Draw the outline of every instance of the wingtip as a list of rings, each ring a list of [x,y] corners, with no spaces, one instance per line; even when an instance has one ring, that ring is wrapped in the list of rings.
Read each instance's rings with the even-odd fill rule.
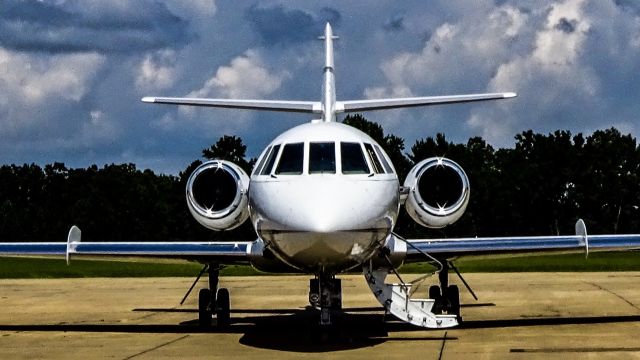
[[[509,93],[505,93],[504,96],[505,99],[509,98],[513,98],[517,97],[517,93],[513,92],[507,92]]]
[[[148,103],[154,103],[155,101],[155,97],[144,97],[140,100],[143,102]]]

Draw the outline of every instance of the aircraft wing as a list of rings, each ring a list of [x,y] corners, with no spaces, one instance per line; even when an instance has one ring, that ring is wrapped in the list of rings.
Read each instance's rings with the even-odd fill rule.
[[[403,98],[375,99],[371,100],[365,100],[343,101],[336,102],[336,112],[352,112],[378,110],[400,108],[423,106],[446,104],[463,103],[481,101],[505,99],[516,97],[518,95],[510,92],[508,93],[496,93],[476,94],[460,95],[438,96]]]
[[[72,255],[153,257],[174,258],[217,262],[225,264],[231,264],[248,263],[248,255],[252,242],[123,242],[81,242],[81,230],[75,226],[70,230],[67,242],[56,242],[0,243],[0,255],[65,255],[68,263]]]
[[[434,256],[447,258],[468,255],[511,253],[567,251],[583,251],[587,253],[592,250],[606,251],[611,250],[640,250],[640,234],[626,235],[587,235],[583,220],[579,220],[576,224],[576,235],[560,236],[499,237],[437,239],[407,239],[407,260],[424,260],[424,253]]]
[[[256,110],[263,110],[291,112],[314,113],[322,113],[321,102],[301,101],[260,100],[217,99],[201,98],[156,97],[143,97],[142,101],[148,103],[181,105],[225,108]]]

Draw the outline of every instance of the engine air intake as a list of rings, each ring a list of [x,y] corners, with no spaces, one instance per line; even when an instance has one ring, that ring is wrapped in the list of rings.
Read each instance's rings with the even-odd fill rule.
[[[433,228],[441,228],[451,224],[458,220],[464,212],[468,203],[470,190],[468,177],[460,165],[451,160],[444,158],[435,157],[421,161],[411,170],[404,183],[405,188],[409,188],[409,193],[405,207],[410,216],[417,222],[426,227]]]
[[[249,217],[247,192],[249,181],[248,175],[238,166],[228,161],[222,160],[212,160],[201,165],[192,173],[187,182],[186,195],[188,207],[194,218],[202,225],[212,230],[230,230],[242,224]]]

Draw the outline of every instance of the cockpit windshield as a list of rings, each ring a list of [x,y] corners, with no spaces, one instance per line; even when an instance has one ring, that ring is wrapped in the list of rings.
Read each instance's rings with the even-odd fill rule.
[[[369,169],[362,150],[360,143],[340,142],[342,172],[342,174],[369,174]]]
[[[266,161],[269,156],[271,148],[270,145],[264,152],[264,153],[259,162],[254,168],[253,171],[253,175],[255,175],[259,174]]]
[[[303,170],[304,150],[304,143],[292,143],[284,145],[280,159],[276,169],[275,174],[280,175],[298,175],[302,174]]]
[[[379,158],[382,163],[385,170],[385,172],[390,174],[393,173],[393,170],[389,163],[385,157],[382,151],[379,146],[375,145],[375,150]]]
[[[377,174],[381,174],[385,172],[374,150],[372,145],[368,143],[364,144],[366,151],[366,152],[374,172]]]
[[[349,175],[365,174],[369,175],[380,174],[393,174],[393,169],[379,146],[368,143],[350,142],[339,142],[338,148],[336,142],[326,141],[316,141],[318,142],[278,144],[268,147],[254,170],[254,175],[298,175],[307,174],[311,175],[320,174],[336,174],[340,169],[342,174]]]
[[[273,146],[270,153],[266,156],[266,160],[267,158],[266,164],[260,171],[260,175],[268,175],[270,174],[276,159],[276,157],[280,148],[280,144]]]
[[[311,142],[309,145],[309,174],[336,174],[335,149],[335,143],[331,142]]]

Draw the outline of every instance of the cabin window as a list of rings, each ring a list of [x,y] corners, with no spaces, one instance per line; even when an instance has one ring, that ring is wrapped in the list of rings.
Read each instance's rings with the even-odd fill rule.
[[[393,173],[393,169],[385,157],[383,152],[379,146],[375,145],[374,147],[377,154],[380,160],[381,161],[386,173],[392,174]]]
[[[253,171],[253,175],[259,174],[261,169],[264,165],[270,153],[271,147],[268,147],[265,151],[262,157],[259,162],[256,166]]]
[[[384,173],[384,170],[380,161],[374,150],[372,145],[367,143],[364,144],[366,152],[375,173],[378,174]]]
[[[261,170],[260,175],[269,175],[271,172],[276,159],[277,154],[280,148],[280,144],[273,146],[270,153],[266,156],[267,160],[266,161],[266,165]]]
[[[280,159],[276,169],[276,174],[281,175],[298,175],[302,174],[303,170],[304,143],[293,143],[284,145]]]
[[[336,170],[335,155],[335,143],[331,142],[321,142],[315,143],[313,142],[309,144],[309,174],[335,174]]]
[[[369,170],[360,144],[356,143],[341,142],[340,145],[341,156],[342,174],[368,174]]]

